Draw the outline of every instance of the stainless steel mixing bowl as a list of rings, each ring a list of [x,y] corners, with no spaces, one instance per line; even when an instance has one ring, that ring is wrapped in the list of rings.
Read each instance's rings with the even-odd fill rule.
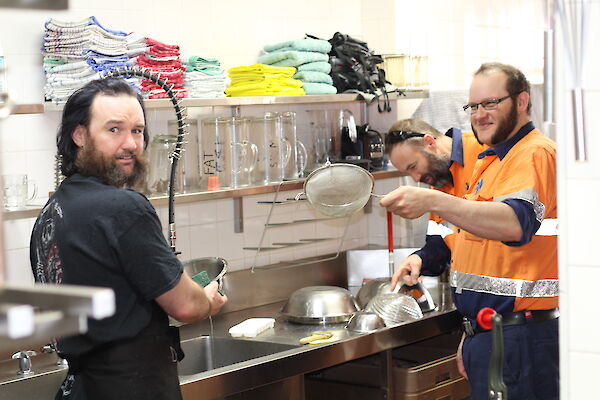
[[[351,318],[346,326],[346,329],[356,332],[362,333],[366,333],[374,331],[381,328],[385,327],[385,322],[380,316],[373,312],[357,311]]]
[[[205,270],[210,280],[218,282],[220,288],[222,285],[222,280],[228,269],[228,265],[225,259],[217,257],[207,257],[190,260],[183,263],[184,269],[188,274],[191,277]]]
[[[340,287],[332,286],[311,286],[303,288],[294,291],[281,311],[282,316],[288,320],[294,322],[307,324],[336,323],[347,322],[358,309],[354,299],[348,290]]]

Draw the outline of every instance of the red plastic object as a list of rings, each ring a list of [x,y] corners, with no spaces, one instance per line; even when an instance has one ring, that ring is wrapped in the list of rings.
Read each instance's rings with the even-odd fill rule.
[[[492,328],[492,316],[496,314],[495,310],[489,307],[487,307],[480,310],[477,315],[477,324],[483,329],[487,330],[491,330]]]

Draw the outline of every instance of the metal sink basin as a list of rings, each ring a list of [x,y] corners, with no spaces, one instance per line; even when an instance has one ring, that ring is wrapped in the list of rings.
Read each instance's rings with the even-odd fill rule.
[[[31,357],[32,369],[34,371],[31,375],[23,376],[17,374],[18,366],[18,360],[6,360],[0,361],[0,400],[26,399],[31,400],[53,400],[61,384],[65,378],[68,370],[66,366],[57,366],[58,357],[54,354],[41,354]]]
[[[205,336],[202,336],[180,342],[186,357],[178,364],[178,372],[180,376],[193,375],[214,369],[273,354],[298,347],[293,345],[234,338]]]

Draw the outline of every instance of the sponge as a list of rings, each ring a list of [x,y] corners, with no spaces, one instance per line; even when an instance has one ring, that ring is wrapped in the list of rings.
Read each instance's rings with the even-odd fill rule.
[[[206,271],[202,271],[192,276],[192,278],[191,279],[203,287],[205,287],[209,284],[211,283],[211,279],[210,279],[208,274]],[[224,295],[224,291],[220,288],[218,292],[222,295]]]
[[[230,328],[229,331],[232,337],[248,337],[252,338],[255,337],[262,332],[270,328],[274,328],[275,319],[271,318],[250,318]]]

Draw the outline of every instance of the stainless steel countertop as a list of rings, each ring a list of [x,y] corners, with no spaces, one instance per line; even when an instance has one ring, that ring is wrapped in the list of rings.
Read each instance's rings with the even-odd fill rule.
[[[460,325],[460,317],[451,301],[448,288],[443,284],[436,288],[429,289],[439,310],[425,314],[424,318],[365,334],[347,331],[344,324],[305,325],[287,322],[278,314],[285,302],[279,302],[249,309],[237,311],[214,317],[212,334],[216,337],[229,337],[228,329],[248,318],[261,317],[276,318],[275,327],[260,334],[255,338],[245,338],[243,340],[271,342],[293,345],[297,347],[281,352],[193,375],[180,377],[182,393],[185,399],[209,399],[218,398],[298,375],[304,374],[352,360],[413,343],[457,329]],[[338,340],[320,345],[299,345],[298,340],[314,332],[324,330],[332,331]],[[210,322],[204,321],[200,323],[181,327],[182,340],[211,334]]]

